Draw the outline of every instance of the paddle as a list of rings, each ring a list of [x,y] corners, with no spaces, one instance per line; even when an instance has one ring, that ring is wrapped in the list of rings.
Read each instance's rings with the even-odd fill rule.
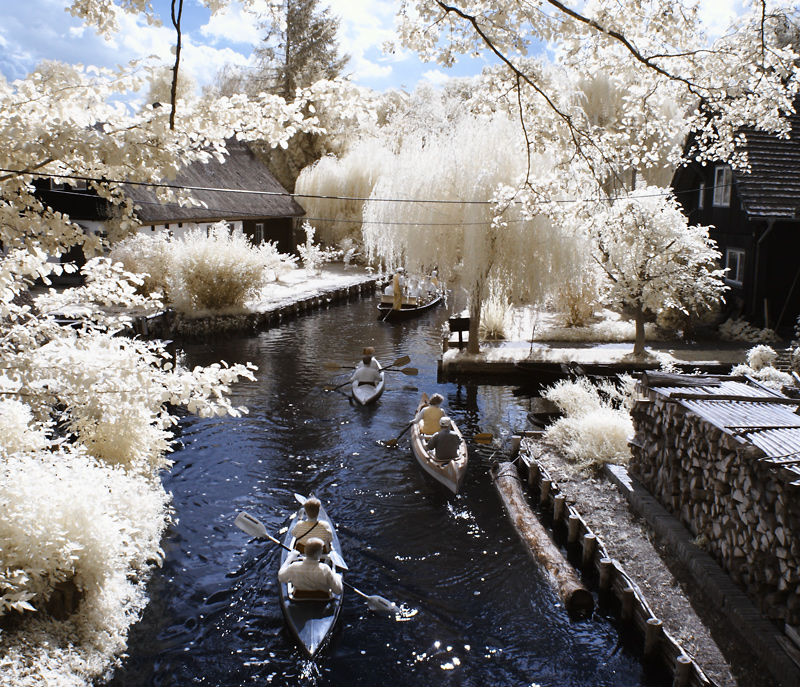
[[[396,446],[400,438],[410,429],[413,424],[413,421],[410,421],[398,435],[397,437],[389,440],[385,443],[385,447],[392,447]]]
[[[258,538],[266,538],[277,544],[288,551],[291,551],[291,549],[269,534],[263,524],[253,516],[246,512],[242,512],[236,517],[235,524],[246,533]],[[368,595],[343,580],[344,585],[365,599],[370,610],[388,615],[394,615],[400,612],[398,607],[392,602],[380,596],[374,595]]]
[[[381,368],[385,370],[392,368],[406,366],[410,361],[410,357],[406,355],[398,358],[389,365]],[[324,367],[331,370],[346,369],[356,369],[352,366],[343,366],[337,363],[331,362],[325,362]]]
[[[493,434],[488,432],[482,432],[484,433],[479,433],[473,436],[473,440],[480,442],[489,442],[493,440]]]
[[[329,391],[337,390],[342,388],[343,387],[353,383],[352,380],[348,380],[336,386],[332,386],[328,385],[324,387],[324,390]]]

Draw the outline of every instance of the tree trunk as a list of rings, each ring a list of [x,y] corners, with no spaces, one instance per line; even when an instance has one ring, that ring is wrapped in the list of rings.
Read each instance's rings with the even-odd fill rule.
[[[469,336],[468,341],[467,352],[471,354],[478,354],[480,351],[480,338],[479,331],[480,327],[481,309],[482,304],[480,298],[473,298],[469,306],[470,319]]]
[[[641,305],[637,305],[635,313],[635,340],[633,352],[633,356],[640,356],[644,354],[645,348],[645,334],[644,311]]]

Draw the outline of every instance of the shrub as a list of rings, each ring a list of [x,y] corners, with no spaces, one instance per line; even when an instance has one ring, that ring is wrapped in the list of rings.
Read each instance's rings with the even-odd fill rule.
[[[766,343],[775,342],[779,340],[773,329],[759,329],[749,324],[746,320],[740,318],[738,319],[730,319],[723,323],[719,328],[720,337],[725,340],[750,342],[755,343]]]
[[[172,270],[173,256],[173,248],[168,234],[164,232],[153,234],[136,234],[127,238],[112,246],[109,257],[112,262],[121,262],[126,271],[138,274],[143,277],[143,284],[138,288],[139,293],[145,295],[156,292],[168,295],[168,277]]]
[[[775,368],[773,364],[777,358],[777,354],[770,346],[760,345],[749,350],[746,356],[747,364],[737,365],[731,371],[731,375],[746,375],[753,378],[770,388],[779,390],[786,385],[791,385],[795,382],[791,375]]]
[[[621,391],[610,385],[596,386],[586,378],[575,381],[562,381],[546,390],[542,395],[556,404],[564,416],[548,427],[545,433],[545,439],[557,447],[566,458],[576,463],[580,469],[595,471],[607,462],[624,463],[629,457],[628,439],[633,433],[633,425],[629,413],[624,407],[629,404],[630,383],[624,384]]]
[[[329,248],[325,248],[313,242],[315,231],[314,227],[307,222],[304,222],[302,227],[306,234],[306,242],[302,245],[298,245],[298,248],[303,266],[309,273],[314,274],[319,273],[320,269],[324,264],[342,256],[341,251]]]
[[[169,296],[175,308],[186,313],[243,311],[248,300],[256,297],[267,282],[278,278],[288,269],[294,269],[293,257],[279,254],[275,246],[269,242],[255,248],[241,231],[231,231],[224,221],[210,227],[208,234],[203,230],[197,229],[174,241],[174,269],[169,280]]]
[[[512,310],[508,299],[493,290],[490,295],[483,303],[481,310],[480,335],[482,339],[489,340],[497,340],[506,338],[511,328],[512,322]]]
[[[562,317],[566,327],[578,327],[586,325],[600,304],[600,297],[598,281],[596,275],[588,269],[573,280],[566,282],[557,289],[553,297],[553,304]]]

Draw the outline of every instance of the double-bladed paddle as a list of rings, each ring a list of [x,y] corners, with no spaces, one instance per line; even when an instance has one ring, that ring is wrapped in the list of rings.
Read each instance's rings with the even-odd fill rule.
[[[290,548],[269,534],[263,524],[256,518],[247,512],[242,512],[236,517],[235,524],[242,530],[253,537],[260,538],[266,538],[290,552]],[[387,615],[396,615],[399,611],[398,607],[392,602],[378,595],[368,595],[356,588],[342,579],[344,585],[365,599],[370,610]]]

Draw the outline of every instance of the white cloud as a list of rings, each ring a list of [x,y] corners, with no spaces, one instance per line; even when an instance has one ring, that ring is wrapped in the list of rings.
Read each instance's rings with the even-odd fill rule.
[[[709,37],[713,38],[718,37],[726,33],[731,21],[737,17],[742,16],[746,10],[744,6],[743,0],[699,0],[698,5],[698,15],[705,26]]]
[[[259,21],[258,17],[250,11],[244,9],[240,3],[236,2],[224,10],[211,16],[205,25],[200,27],[200,34],[210,39],[213,44],[221,42],[251,46],[258,44],[261,39],[258,27]]]
[[[451,75],[449,75],[443,71],[438,69],[433,70],[428,70],[422,73],[422,77],[435,85],[439,86],[451,78]]]

